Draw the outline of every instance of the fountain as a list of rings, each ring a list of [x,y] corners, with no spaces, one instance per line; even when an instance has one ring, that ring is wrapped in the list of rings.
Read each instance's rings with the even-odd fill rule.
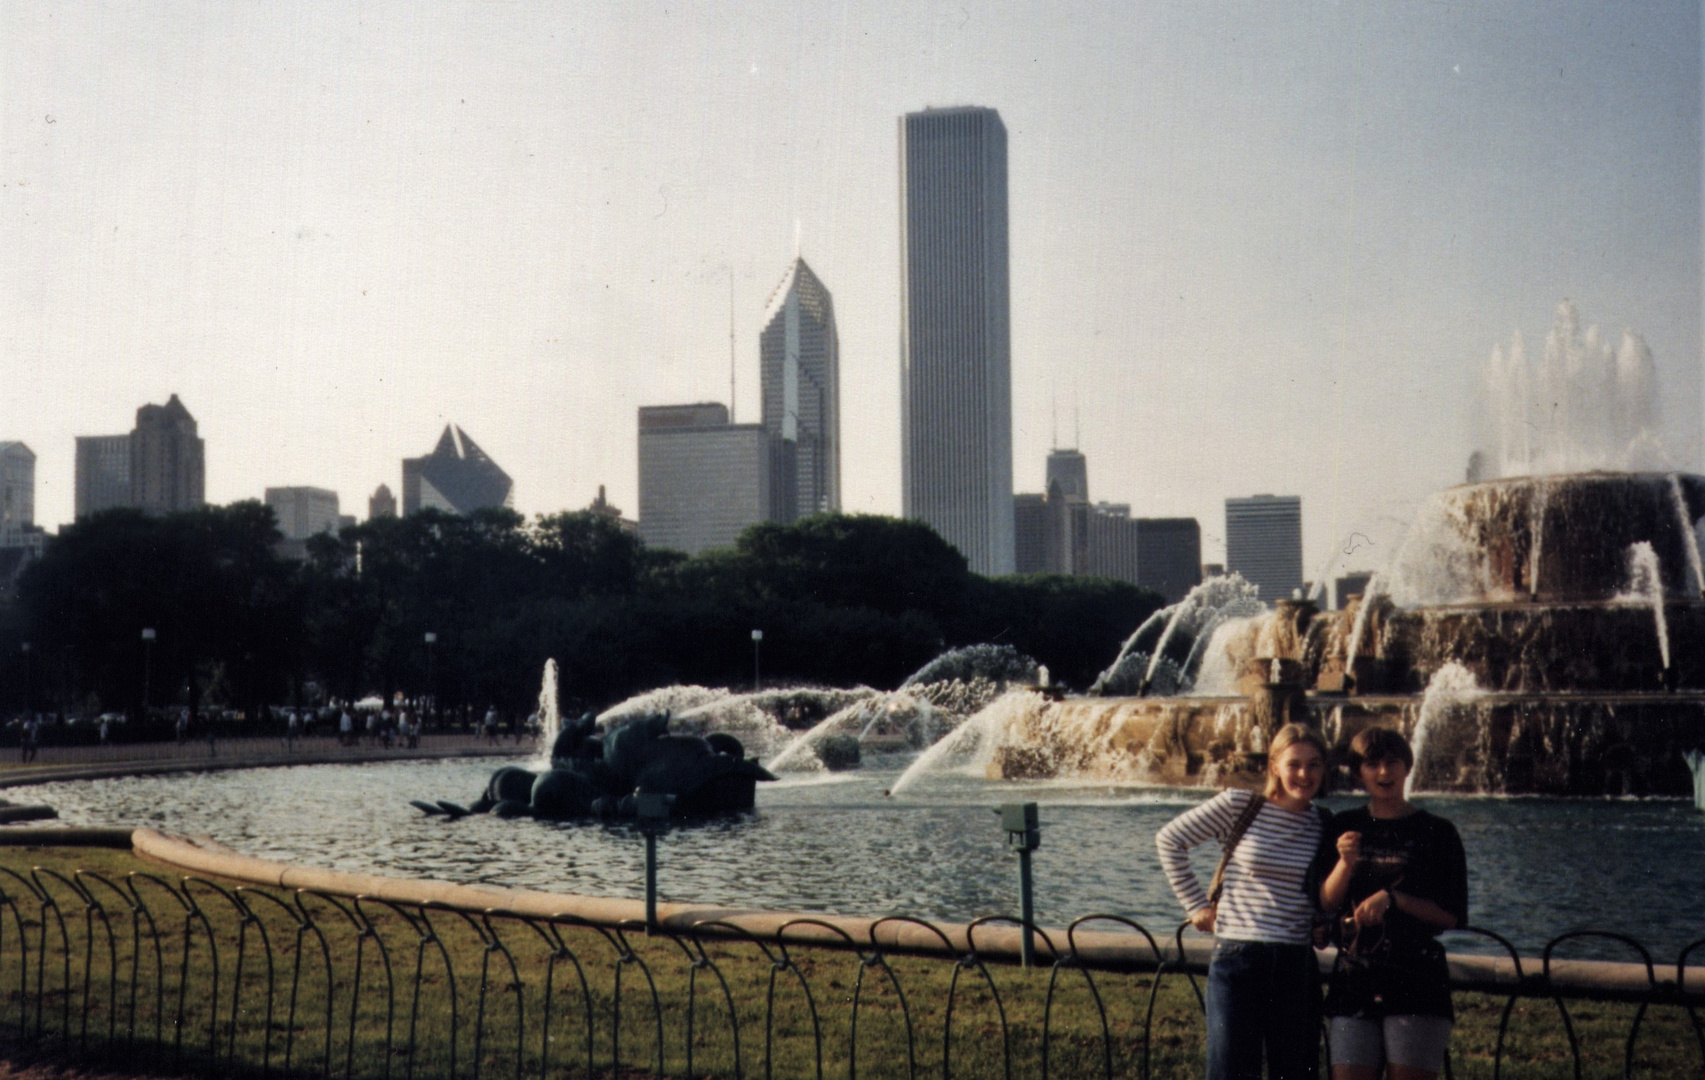
[[[1233,582],[1218,578],[1139,628],[1087,698],[1037,701],[1015,713],[989,758],[989,775],[1018,779],[1062,775],[1192,786],[1254,783],[1263,765],[1266,736],[1284,719],[1306,719],[1340,746],[1369,723],[1399,727],[1418,745],[1414,783],[1422,790],[1570,795],[1689,794],[1694,784],[1682,752],[1705,746],[1705,597],[1698,524],[1705,515],[1705,477],[1668,470],[1656,431],[1656,383],[1650,351],[1630,332],[1614,350],[1563,304],[1539,362],[1530,365],[1520,338],[1488,362],[1486,452],[1497,477],[1438,492],[1418,515],[1395,559],[1339,612],[1319,612],[1310,600],[1284,600],[1253,615],[1237,601]],[[1216,589],[1230,602],[1208,603]]]

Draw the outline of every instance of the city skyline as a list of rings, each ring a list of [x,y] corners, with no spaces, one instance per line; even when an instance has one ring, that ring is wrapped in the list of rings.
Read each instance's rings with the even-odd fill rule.
[[[634,406],[726,395],[731,278],[741,420],[755,420],[761,302],[786,254],[799,251],[834,289],[842,360],[843,508],[900,512],[895,117],[935,104],[998,107],[1011,133],[1014,488],[1035,491],[1057,406],[1082,413],[1080,446],[1098,460],[1098,490],[1142,516],[1193,516],[1204,523],[1203,559],[1217,562],[1221,500],[1251,490],[1303,495],[1306,577],[1374,564],[1421,498],[1462,478],[1470,443],[1469,388],[1487,354],[1518,329],[1536,343],[1565,296],[1613,340],[1629,326],[1652,344],[1676,465],[1700,469],[1699,12],[1684,4],[1586,12],[1342,5],[1310,12],[1163,4],[1075,11],[846,6],[834,20],[802,20],[782,6],[725,16],[590,6],[572,14],[527,4],[265,11],[185,4],[130,11],[75,4],[1,13],[0,222],[13,256],[0,271],[1,434],[37,452],[37,520],[51,528],[71,518],[74,434],[123,428],[137,403],[182,394],[211,446],[206,496],[227,503],[297,477],[359,499],[452,420],[466,425],[514,475],[523,513],[584,506],[602,482],[618,505],[635,505]],[[1330,569],[1325,557],[1357,533],[1373,542]]]

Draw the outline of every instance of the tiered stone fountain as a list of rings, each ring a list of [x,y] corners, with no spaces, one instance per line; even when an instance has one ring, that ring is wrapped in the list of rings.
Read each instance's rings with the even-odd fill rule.
[[[1339,612],[1322,612],[1306,600],[1282,601],[1267,614],[1228,620],[1183,619],[1167,633],[1150,632],[1150,646],[1197,683],[1198,695],[1181,697],[1095,697],[1037,702],[1013,722],[989,760],[989,775],[1009,778],[1063,775],[1187,785],[1253,784],[1263,768],[1266,741],[1278,724],[1295,718],[1316,725],[1337,746],[1373,722],[1400,727],[1418,747],[1416,790],[1574,795],[1690,794],[1693,781],[1682,754],[1705,745],[1705,610],[1697,530],[1705,509],[1705,477],[1678,474],[1594,472],[1494,480],[1441,491],[1417,522],[1397,564]],[[1181,626],[1185,621],[1204,629],[1205,647]]]

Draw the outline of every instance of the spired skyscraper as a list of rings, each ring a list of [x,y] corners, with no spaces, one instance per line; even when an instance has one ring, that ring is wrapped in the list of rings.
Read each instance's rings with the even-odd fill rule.
[[[838,393],[838,343],[832,297],[803,259],[796,257],[766,309],[760,340],[761,424],[772,440],[772,520],[787,522],[816,513],[841,510]]]
[[[908,114],[900,120],[902,448],[903,514],[927,523],[965,555],[973,572],[988,575],[1014,572],[1014,517],[1012,488],[1009,277],[1006,131],[995,109],[962,106]]]
[[[429,507],[464,516],[479,508],[513,507],[513,485],[510,477],[455,424],[447,424],[434,451],[426,456],[404,459],[402,463],[403,489],[403,515],[409,516]]]

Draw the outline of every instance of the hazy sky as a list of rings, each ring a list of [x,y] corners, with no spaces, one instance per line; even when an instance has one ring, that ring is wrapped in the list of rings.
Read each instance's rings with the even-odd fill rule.
[[[37,519],[51,526],[72,516],[73,435],[128,431],[137,405],[179,393],[206,437],[208,499],[258,498],[267,484],[331,486],[351,513],[455,420],[515,478],[517,507],[528,514],[586,505],[601,482],[631,515],[636,503],[635,406],[728,397],[731,275],[741,420],[756,420],[758,317],[798,244],[834,296],[841,336],[845,509],[899,510],[897,116],[929,105],[996,106],[1009,129],[1015,482],[1036,491],[1050,444],[1078,442],[1088,456],[1092,497],[1130,502],[1140,516],[1196,515],[1210,560],[1223,553],[1223,498],[1262,491],[1303,495],[1309,576],[1354,532],[1370,540],[1347,561],[1373,567],[1421,498],[1463,477],[1475,372],[1518,329],[1537,345],[1563,297],[1612,337],[1637,329],[1656,353],[1675,464],[1701,469],[1701,27],[1697,4],[1475,3],[720,3],[47,4],[0,0],[0,433],[37,451]]]

